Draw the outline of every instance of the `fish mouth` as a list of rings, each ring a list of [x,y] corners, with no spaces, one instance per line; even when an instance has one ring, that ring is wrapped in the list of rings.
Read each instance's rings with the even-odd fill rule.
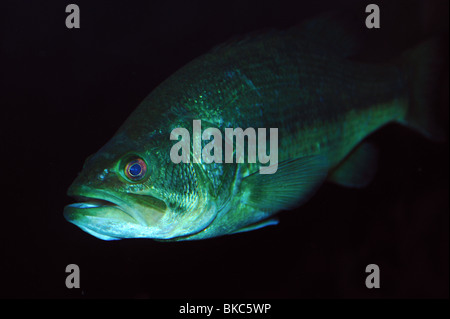
[[[67,207],[71,207],[81,209],[97,208],[102,207],[112,207],[121,209],[119,205],[110,201],[102,199],[88,197],[82,196],[75,196],[76,201],[78,202],[71,204],[67,205]]]
[[[100,208],[112,209],[116,209],[120,210],[131,217],[133,217],[133,214],[131,214],[129,209],[125,209],[126,206],[122,200],[105,192],[84,188],[73,190],[69,189],[68,195],[74,198],[78,202],[71,204],[67,205],[65,210],[76,211],[81,214],[88,213]]]
[[[113,236],[121,224],[133,225],[141,227],[147,227],[157,224],[165,213],[167,208],[166,204],[161,200],[149,195],[139,195],[126,193],[119,196],[110,193],[103,190],[92,189],[88,187],[82,186],[83,187],[69,188],[68,195],[74,198],[78,202],[67,205],[64,210],[64,217],[70,222],[76,225],[85,231],[101,239],[108,240],[120,239],[123,236]]]

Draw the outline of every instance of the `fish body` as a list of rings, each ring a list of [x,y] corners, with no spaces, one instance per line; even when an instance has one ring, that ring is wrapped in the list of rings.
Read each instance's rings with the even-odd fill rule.
[[[431,54],[428,46],[416,50],[409,62],[375,65],[349,60],[350,50],[340,43],[333,32],[330,36],[321,28],[312,36],[310,23],[301,27],[249,37],[216,48],[186,65],[157,87],[129,117],[109,142],[87,160],[82,171],[67,193],[81,201],[65,207],[65,218],[96,237],[107,240],[126,238],[151,238],[161,240],[184,240],[209,238],[258,228],[277,223],[271,217],[278,211],[302,204],[309,199],[326,179],[345,185],[358,187],[367,184],[373,174],[376,151],[363,140],[373,132],[390,122],[410,123],[411,110],[420,108],[411,90],[418,58]],[[175,142],[168,137],[174,128],[185,128],[192,132],[193,120],[201,120],[203,128],[216,127],[222,132],[227,128],[278,128],[278,170],[273,174],[260,174],[261,163],[172,163],[169,153]],[[314,25],[329,24],[327,19]]]

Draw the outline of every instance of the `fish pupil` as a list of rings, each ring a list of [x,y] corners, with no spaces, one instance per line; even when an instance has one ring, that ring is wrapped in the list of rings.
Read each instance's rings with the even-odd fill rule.
[[[140,164],[136,163],[132,165],[129,169],[129,171],[130,175],[134,176],[138,176],[142,171],[142,168]]]

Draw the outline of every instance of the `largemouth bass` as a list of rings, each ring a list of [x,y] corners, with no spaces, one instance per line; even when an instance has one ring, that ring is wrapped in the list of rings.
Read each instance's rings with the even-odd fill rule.
[[[435,48],[430,42],[406,53],[394,63],[373,65],[348,59],[354,53],[345,33],[329,17],[322,17],[285,31],[274,31],[246,37],[220,46],[187,64],[161,84],[138,106],[108,143],[86,160],[82,171],[68,190],[68,194],[80,202],[66,206],[64,212],[65,218],[87,232],[103,240],[127,238],[151,238],[159,240],[181,240],[202,239],[251,230],[278,223],[273,214],[306,202],[327,179],[346,186],[361,187],[369,183],[375,171],[377,150],[364,140],[368,135],[390,122],[396,122],[413,127],[428,135],[433,131],[428,98]],[[169,153],[175,142],[169,138],[175,128],[185,128],[192,132],[193,120],[201,120],[203,128],[216,128],[223,132],[225,128],[278,128],[278,165],[275,174],[260,174],[260,163],[194,163],[173,163]]]

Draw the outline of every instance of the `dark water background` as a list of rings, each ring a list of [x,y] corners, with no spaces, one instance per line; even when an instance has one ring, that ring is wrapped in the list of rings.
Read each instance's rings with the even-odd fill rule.
[[[27,298],[168,297],[295,298],[449,297],[449,264],[448,143],[434,143],[404,128],[391,125],[370,137],[381,149],[380,167],[375,180],[367,189],[354,190],[326,184],[311,201],[301,208],[280,214],[281,225],[243,234],[196,242],[162,243],[149,240],[100,241],[65,221],[62,214],[64,206],[73,202],[65,193],[87,156],[95,152],[109,139],[124,120],[153,88],[184,64],[234,35],[269,27],[289,27],[319,13],[332,10],[352,10],[363,17],[366,4],[374,1],[203,1],[147,1],[147,3],[96,1],[75,1],[81,8],[81,30],[67,29],[65,23],[67,1],[2,1],[0,15],[0,48],[1,164],[0,297]],[[448,1],[375,1],[381,9],[381,30],[364,31],[369,44],[365,52],[374,57],[389,56],[434,35],[448,36]],[[438,106],[443,112],[443,122],[448,124],[448,63],[437,91]],[[381,268],[381,288],[369,290],[365,286],[365,267],[373,262]],[[65,266],[76,263],[81,269],[81,288],[69,290],[65,286]]]

